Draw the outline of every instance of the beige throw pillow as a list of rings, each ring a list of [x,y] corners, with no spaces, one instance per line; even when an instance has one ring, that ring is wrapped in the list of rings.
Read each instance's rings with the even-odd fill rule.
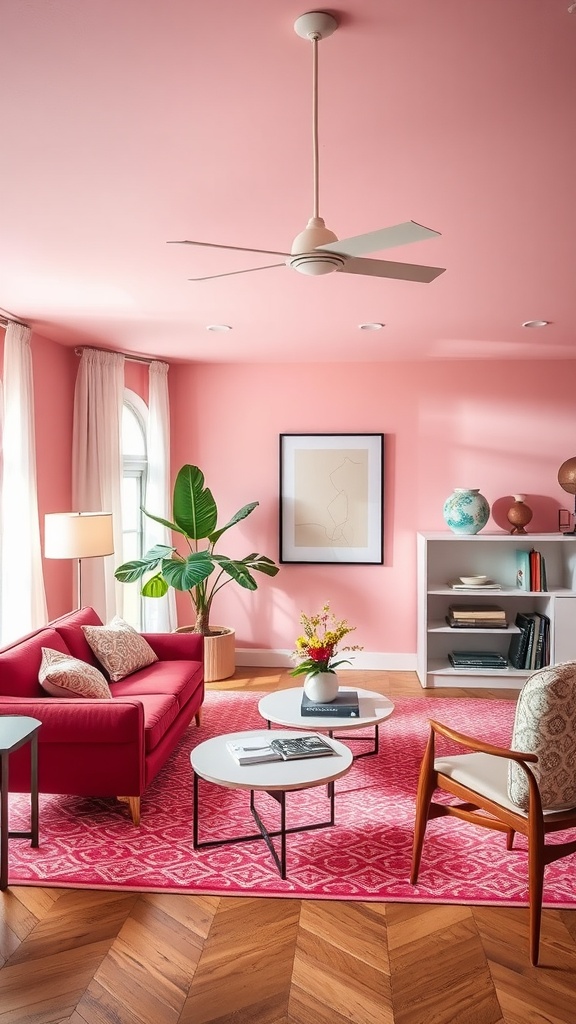
[[[544,810],[558,810],[576,807],[576,661],[543,668],[528,678],[520,694],[517,704],[511,746],[514,750],[538,754],[538,763],[530,766],[537,780]],[[528,783],[523,770],[509,761],[508,792],[510,799],[524,810],[528,810]]]
[[[41,686],[50,696],[67,698],[76,697],[95,699],[111,699],[112,695],[107,682],[102,673],[95,667],[71,656],[48,648],[42,648],[42,659],[39,674],[39,681]]]
[[[118,681],[138,670],[158,661],[158,658],[146,640],[132,626],[116,615],[107,626],[81,626],[86,638],[92,650],[109,675],[111,681]]]

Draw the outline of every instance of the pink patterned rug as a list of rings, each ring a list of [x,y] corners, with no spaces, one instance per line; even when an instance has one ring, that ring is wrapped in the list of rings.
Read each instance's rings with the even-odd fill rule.
[[[507,854],[504,837],[454,820],[440,819],[429,824],[418,887],[408,884],[417,775],[427,733],[427,718],[433,717],[460,730],[506,744],[511,731],[514,701],[476,699],[396,698],[394,714],[381,725],[380,755],[357,760],[348,774],[336,783],[336,827],[287,836],[287,880],[282,881],[263,840],[193,852],[192,843],[192,778],[189,753],[193,745],[216,734],[264,726],[257,710],[258,694],[211,691],[206,697],[202,729],[191,726],[177,751],[142,799],[142,826],[133,827],[124,808],[112,800],[54,796],[41,796],[40,847],[34,851],[26,840],[10,840],[10,884],[48,886],[360,900],[525,905],[527,901],[527,858],[522,839],[517,840],[519,849]],[[254,832],[247,793],[228,790],[200,781],[201,839]],[[545,906],[576,907],[575,860],[570,856],[546,868]],[[287,795],[288,825],[326,819],[326,790],[320,788]],[[275,828],[278,805],[265,794],[257,794],[257,806],[268,828]],[[11,829],[26,828],[26,798],[11,796]]]

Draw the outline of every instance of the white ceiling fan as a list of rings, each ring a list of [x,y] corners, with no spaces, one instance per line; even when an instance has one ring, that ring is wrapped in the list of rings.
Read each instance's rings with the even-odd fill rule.
[[[445,271],[441,268],[361,258],[365,254],[439,236],[438,232],[411,221],[341,240],[327,227],[319,214],[318,80],[318,42],[335,32],[338,23],[332,15],[322,12],[309,12],[296,19],[294,29],[298,35],[311,41],[313,49],[312,69],[313,73],[313,214],[306,227],[293,241],[290,253],[285,252],[189,240],[176,241],[170,244],[182,244],[284,257],[283,262],[259,267],[190,279],[200,281],[258,271],[284,265],[306,275],[317,276],[339,271],[346,273],[429,283]]]

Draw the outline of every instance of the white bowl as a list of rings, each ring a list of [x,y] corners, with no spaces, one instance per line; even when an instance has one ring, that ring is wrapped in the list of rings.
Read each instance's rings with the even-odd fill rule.
[[[465,585],[473,586],[477,586],[487,582],[489,578],[487,575],[476,575],[472,576],[461,576],[460,578],[461,582]]]

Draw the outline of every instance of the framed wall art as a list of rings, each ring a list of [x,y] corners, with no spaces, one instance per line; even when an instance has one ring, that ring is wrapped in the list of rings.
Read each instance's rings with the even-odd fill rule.
[[[300,563],[383,564],[383,550],[384,434],[280,434],[280,563]]]

